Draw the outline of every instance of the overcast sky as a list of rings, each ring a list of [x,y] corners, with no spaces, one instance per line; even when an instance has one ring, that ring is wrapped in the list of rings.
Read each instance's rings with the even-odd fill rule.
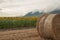
[[[11,17],[12,15],[12,17],[17,16],[22,16],[31,11],[39,9],[37,10],[41,11],[48,12],[55,10],[53,9],[60,9],[60,0],[0,0],[0,16],[5,17],[3,16],[7,17],[5,16],[9,17],[7,16]]]

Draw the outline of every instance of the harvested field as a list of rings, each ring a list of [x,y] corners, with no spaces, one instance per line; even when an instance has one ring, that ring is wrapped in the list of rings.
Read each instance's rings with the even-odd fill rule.
[[[0,31],[0,40],[42,40],[38,34],[36,29],[35,28],[33,29],[28,29],[20,30],[16,30],[4,31]]]

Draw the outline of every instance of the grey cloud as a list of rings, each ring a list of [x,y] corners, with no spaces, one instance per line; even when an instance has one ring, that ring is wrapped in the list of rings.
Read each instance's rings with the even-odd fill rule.
[[[35,9],[39,9],[40,11],[49,12],[50,12],[57,9],[57,10],[60,9],[60,0],[3,0],[1,1],[0,2],[0,8],[1,10],[2,8],[2,13],[1,13],[0,14],[0,15],[7,16],[5,15],[12,16],[18,16],[17,13],[20,15],[25,15],[26,13],[30,11]],[[1,12],[1,11],[0,9],[0,11]],[[21,14],[21,13],[22,13],[23,14]]]

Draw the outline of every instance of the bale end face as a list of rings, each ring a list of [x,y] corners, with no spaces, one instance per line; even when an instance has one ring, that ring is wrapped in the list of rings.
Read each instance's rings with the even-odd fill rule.
[[[60,14],[55,14],[57,15],[53,18],[52,23],[52,28],[56,38],[56,40],[60,40]]]

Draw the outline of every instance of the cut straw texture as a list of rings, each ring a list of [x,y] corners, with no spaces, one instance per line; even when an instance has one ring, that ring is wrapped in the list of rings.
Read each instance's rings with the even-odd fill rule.
[[[60,40],[60,14],[46,14],[42,15],[39,19],[41,20],[38,20],[37,25],[37,30],[39,34],[41,37],[41,38],[48,39],[56,40]]]

